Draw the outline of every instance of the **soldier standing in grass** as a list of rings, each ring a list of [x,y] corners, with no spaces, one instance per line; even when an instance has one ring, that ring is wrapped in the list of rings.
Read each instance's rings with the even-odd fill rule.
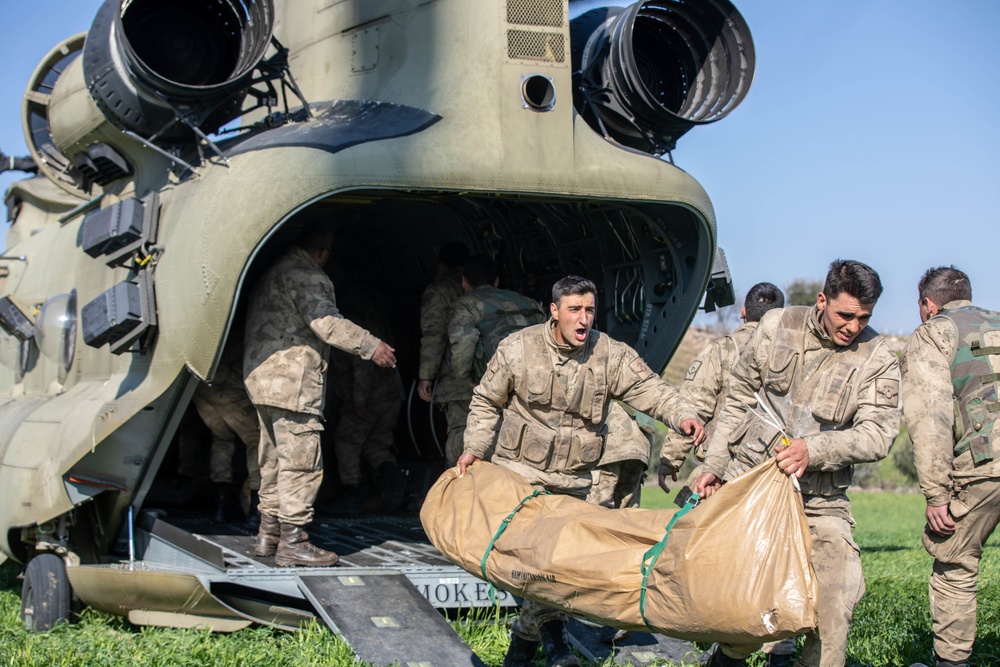
[[[921,324],[911,335],[902,362],[903,414],[911,438],[920,487],[926,499],[926,527],[922,542],[934,560],[929,586],[934,636],[934,651],[938,667],[968,667],[976,633],[977,581],[983,546],[1000,521],[1000,463],[993,445],[1000,442],[1000,312],[984,310],[973,305],[969,276],[952,266],[929,269],[918,285]]]
[[[710,439],[717,419],[723,407],[728,381],[741,353],[745,349],[764,314],[772,309],[784,307],[784,295],[779,288],[769,282],[762,282],[753,286],[747,294],[741,312],[742,325],[734,331],[710,343],[697,355],[688,368],[680,392],[698,412],[706,427],[706,441]],[[690,439],[676,433],[671,433],[665,438],[661,448],[659,472],[659,486],[669,492],[665,477],[672,476],[676,482],[676,475],[692,446]],[[704,447],[699,447],[695,450],[698,459],[703,461],[705,457]]]
[[[590,495],[606,442],[608,412],[613,399],[619,399],[692,436],[700,444],[705,431],[693,408],[649,367],[631,347],[593,330],[597,291],[593,281],[570,275],[553,285],[549,322],[521,329],[503,340],[490,360],[480,384],[474,389],[464,441],[465,449],[458,461],[460,474],[493,451],[491,461],[515,471],[531,483],[551,491],[586,499]],[[531,666],[540,641],[544,645],[548,667],[568,667],[579,664],[564,640],[565,613],[526,599],[512,628],[512,639],[503,663],[504,667]]]
[[[710,343],[697,355],[688,368],[680,392],[692,405],[706,425],[706,442],[710,439],[725,402],[725,392],[731,374],[742,352],[747,346],[762,317],[771,310],[784,307],[784,295],[778,287],[768,282],[754,284],[747,293],[740,315],[744,323],[734,331]],[[669,491],[667,476],[676,481],[676,475],[692,446],[689,437],[671,431],[665,438],[661,447],[658,481],[663,491]],[[789,667],[797,648],[795,637],[765,644],[762,649],[767,656],[767,667]],[[697,458],[702,462],[705,457],[704,447],[695,449]],[[703,471],[699,468],[693,472],[689,482],[693,483]]]
[[[255,551],[258,556],[274,555],[277,566],[329,566],[338,562],[338,554],[315,547],[303,527],[313,519],[313,505],[322,480],[323,468],[320,440],[326,392],[325,385],[330,345],[384,367],[395,367],[394,350],[366,330],[343,318],[337,307],[332,281],[322,269],[331,253],[334,238],[329,227],[314,224],[303,229],[295,243],[264,274],[252,291],[247,319],[243,370],[246,389],[258,413],[261,428],[260,449],[261,488],[259,492],[261,519]]]
[[[812,540],[811,560],[818,582],[818,627],[807,634],[798,664],[802,667],[843,667],[852,612],[864,594],[864,583],[859,550],[852,537],[853,518],[846,491],[852,481],[854,464],[880,460],[886,456],[899,427],[899,372],[896,356],[887,347],[883,338],[866,325],[883,288],[877,273],[865,264],[848,260],[833,261],[815,307],[790,307],[766,313],[730,377],[725,403],[708,446],[704,470],[692,490],[707,498],[726,480],[731,480],[773,455],[784,473],[798,477]],[[711,667],[743,667],[746,657],[761,645],[721,645],[708,662]],[[749,411],[758,408],[758,393],[779,419],[791,441],[782,446],[780,433]]]
[[[458,241],[443,245],[439,252],[437,269],[438,277],[425,288],[422,296],[420,314],[421,342],[417,389],[421,399],[428,403],[432,401],[444,411],[448,426],[445,456],[448,465],[453,465],[462,451],[462,436],[468,411],[468,390],[452,371],[448,351],[448,335],[447,328],[451,313],[452,303],[464,293],[462,285],[462,271],[469,254],[467,247]]]

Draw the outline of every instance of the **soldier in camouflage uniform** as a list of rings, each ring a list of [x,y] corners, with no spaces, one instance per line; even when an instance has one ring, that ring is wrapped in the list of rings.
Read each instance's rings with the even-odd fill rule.
[[[680,392],[698,412],[706,427],[706,442],[711,438],[716,420],[724,405],[725,389],[732,371],[742,351],[746,348],[762,316],[771,309],[784,307],[784,296],[780,289],[771,283],[763,282],[753,286],[747,294],[740,314],[744,324],[734,331],[709,344],[692,361],[685,376]],[[659,473],[659,484],[665,491],[669,490],[666,480],[666,476],[673,476],[676,482],[676,474],[692,446],[689,440],[679,434],[672,433],[666,437],[662,446]],[[695,449],[698,460],[704,461],[705,456],[704,447],[699,447]]]
[[[339,556],[312,545],[303,526],[313,519],[313,505],[323,476],[320,444],[328,353],[331,345],[384,367],[396,367],[393,349],[364,329],[343,318],[337,307],[332,282],[322,269],[330,255],[333,239],[328,227],[312,225],[303,229],[296,243],[266,271],[251,293],[246,328],[244,360],[244,383],[259,416],[261,431],[259,459],[261,472],[260,504],[261,522],[255,551],[258,556],[274,556],[278,566],[307,565],[332,566]]]
[[[393,511],[399,508],[404,498],[405,483],[397,467],[393,434],[404,397],[403,384],[396,368],[383,368],[355,356],[334,349],[332,358],[337,392],[344,402],[334,434],[334,440],[339,476],[343,492],[342,513],[355,516],[362,512],[362,460],[378,475],[382,494],[380,510]],[[345,290],[344,311],[353,321],[388,343],[392,342],[391,331],[382,301],[368,286],[369,281],[349,291]]]
[[[706,442],[710,439],[725,401],[725,391],[728,381],[741,353],[745,349],[764,314],[772,309],[784,307],[784,295],[778,287],[768,282],[761,282],[753,286],[747,294],[741,312],[742,326],[706,346],[691,363],[679,392],[694,406],[706,426]],[[689,438],[672,431],[665,438],[661,448],[658,482],[663,491],[669,491],[667,476],[676,481],[677,473],[692,445]],[[767,667],[788,667],[797,648],[796,641],[794,637],[765,644],[762,650],[767,656]],[[696,467],[687,483],[693,484],[703,471]],[[702,462],[705,457],[704,446],[695,449],[696,457]]]
[[[211,433],[210,464],[210,480],[217,485],[217,500],[213,521],[226,522],[236,505],[232,460],[237,446],[237,440],[244,445],[251,497],[247,521],[255,530],[259,525],[258,494],[261,479],[258,458],[260,433],[257,413],[247,394],[242,377],[243,349],[243,331],[235,331],[230,337],[233,342],[226,347],[211,384],[201,383],[196,390],[193,399],[197,412]]]
[[[458,461],[460,474],[492,450],[492,462],[517,472],[531,483],[551,491],[586,499],[595,484],[595,473],[605,447],[608,411],[613,399],[619,399],[692,436],[697,443],[704,437],[703,427],[693,408],[672,388],[651,370],[632,348],[592,329],[596,304],[596,287],[591,281],[571,275],[553,285],[550,321],[520,330],[502,341],[473,393],[468,424],[464,436],[465,449]],[[549,665],[578,665],[563,639],[564,613],[526,600],[512,628],[512,639],[504,663],[505,667],[531,665],[540,640],[544,645]]]
[[[971,286],[968,276],[954,267],[941,267],[927,271],[919,283],[920,325],[911,336],[901,363],[903,387],[903,413],[912,443],[921,490],[925,496],[927,524],[922,543],[934,559],[929,589],[934,635],[934,649],[938,667],[967,667],[976,635],[977,581],[983,547],[1000,520],[1000,464],[991,444],[1000,441],[1000,385],[1000,313],[973,307]]]
[[[452,371],[448,351],[448,338],[447,327],[451,314],[451,304],[463,294],[462,282],[462,268],[468,257],[468,250],[463,243],[453,242],[442,247],[439,253],[438,277],[427,286],[422,294],[420,319],[421,343],[417,390],[419,395],[426,403],[432,401],[444,411],[448,427],[445,456],[448,465],[453,465],[461,451],[461,439],[468,414],[468,390]]]
[[[854,464],[880,460],[886,456],[899,427],[899,372],[896,357],[867,323],[883,288],[876,271],[856,261],[833,261],[815,307],[796,306],[767,312],[733,370],[724,406],[708,446],[703,473],[692,490],[708,498],[724,480],[731,480],[773,455],[784,473],[798,477],[812,540],[811,560],[819,586],[818,627],[807,634],[799,665],[803,667],[842,667],[845,663],[846,641],[854,609],[865,591],[859,551],[852,537],[853,518],[846,491],[852,480]],[[759,645],[722,645],[707,664],[717,667],[741,666]],[[787,445],[781,443],[781,434],[748,411],[757,407],[756,391],[768,403],[791,440]]]

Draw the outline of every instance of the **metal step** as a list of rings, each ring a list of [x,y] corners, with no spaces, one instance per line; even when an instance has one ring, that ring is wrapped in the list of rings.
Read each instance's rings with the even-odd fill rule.
[[[351,645],[359,659],[381,665],[398,664],[418,667],[458,667],[466,665],[485,667],[483,663],[454,631],[444,618],[417,590],[404,574],[387,570],[368,574],[339,575],[328,573],[302,573],[298,575],[299,587],[329,627]]]

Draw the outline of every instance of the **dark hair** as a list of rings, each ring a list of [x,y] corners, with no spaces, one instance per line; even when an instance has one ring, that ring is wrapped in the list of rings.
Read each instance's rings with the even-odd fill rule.
[[[824,295],[829,299],[833,299],[845,292],[865,305],[872,305],[876,303],[882,292],[883,288],[878,274],[875,270],[863,263],[852,260],[844,260],[836,259],[830,266],[823,289]]]
[[[591,281],[585,278],[574,275],[570,275],[561,279],[554,284],[552,290],[552,300],[557,306],[564,295],[576,295],[593,294],[596,302],[597,290],[596,285]]]
[[[937,306],[942,307],[949,302],[957,300],[972,300],[972,294],[971,283],[968,275],[952,265],[948,267],[940,267],[929,269],[923,276],[918,285],[919,299],[930,298]]]
[[[473,288],[485,285],[493,285],[494,281],[498,278],[498,273],[497,266],[493,259],[483,253],[470,258],[464,263],[463,270],[463,276],[466,280]]]
[[[462,242],[448,242],[439,249],[438,256],[438,262],[443,264],[451,269],[462,267],[469,258],[469,251],[466,245]]]
[[[767,282],[762,282],[753,286],[747,294],[744,305],[747,322],[758,322],[767,311],[777,308],[783,308],[785,301],[783,292],[776,286]]]
[[[296,245],[307,251],[326,250],[332,251],[333,243],[333,234],[332,229],[325,223],[319,222],[315,222],[307,225],[301,229],[295,242]]]

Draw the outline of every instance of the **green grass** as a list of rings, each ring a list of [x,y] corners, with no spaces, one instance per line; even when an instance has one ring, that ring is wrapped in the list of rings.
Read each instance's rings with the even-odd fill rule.
[[[126,620],[86,609],[74,623],[45,634],[28,634],[22,629],[20,619],[20,581],[16,580],[18,565],[8,562],[0,567],[0,667],[63,666],[67,667],[180,665],[185,666],[337,667],[355,664],[349,647],[319,624],[294,634],[267,628],[252,628],[230,634],[215,634],[204,631],[133,627]],[[856,491],[851,494],[857,526],[854,536],[861,548],[868,592],[856,611],[848,648],[848,667],[905,667],[915,662],[931,663],[931,635],[927,588],[931,560],[921,546],[924,503],[919,494]],[[973,664],[979,667],[1000,664],[1000,600],[997,589],[1000,579],[1000,543],[995,536],[988,544],[982,560],[979,599],[979,629]],[[509,635],[503,618],[488,610],[475,613],[452,623],[487,665],[500,665]],[[642,504],[648,507],[672,507],[671,498],[655,487],[646,487]],[[751,658],[751,667],[762,665],[760,655]]]

